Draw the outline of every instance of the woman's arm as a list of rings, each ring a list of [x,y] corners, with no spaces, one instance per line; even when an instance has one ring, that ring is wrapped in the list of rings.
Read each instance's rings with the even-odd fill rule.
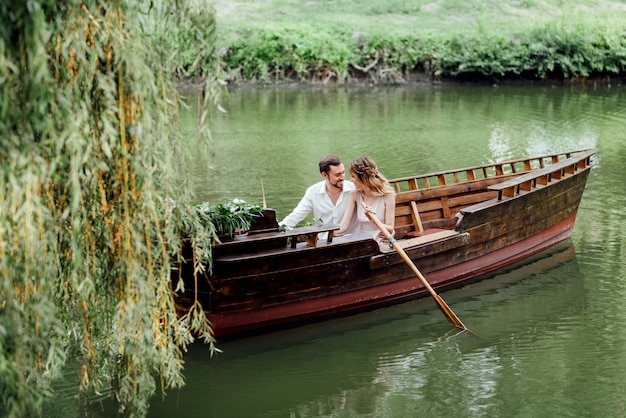
[[[395,219],[395,194],[390,194],[384,195],[385,213],[385,218],[383,221],[385,226],[393,236],[394,231]]]
[[[347,229],[350,227],[352,219],[355,213],[356,207],[356,190],[349,192],[345,212],[343,218],[341,222],[339,230],[335,231],[334,236],[340,236],[346,233]]]

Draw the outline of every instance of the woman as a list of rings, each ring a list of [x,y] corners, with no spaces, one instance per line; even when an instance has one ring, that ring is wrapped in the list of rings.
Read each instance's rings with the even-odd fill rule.
[[[349,170],[356,189],[349,194],[345,214],[338,230],[335,235],[340,236],[346,232],[351,223],[353,216],[357,216],[360,226],[361,232],[372,232],[374,238],[379,244],[380,250],[384,252],[393,250],[382,232],[368,218],[365,211],[372,212],[384,225],[392,235],[394,235],[395,201],[395,192],[385,177],[379,173],[375,163],[369,156],[363,156],[351,162]],[[362,202],[366,203],[367,209],[363,208]]]

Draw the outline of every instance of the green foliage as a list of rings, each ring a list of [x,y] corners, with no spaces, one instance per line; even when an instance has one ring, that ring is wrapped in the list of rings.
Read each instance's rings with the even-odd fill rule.
[[[506,78],[556,79],[623,75],[626,62],[624,58],[625,31],[620,15],[623,4],[615,1],[594,1],[581,3],[570,0],[549,0],[512,2],[447,0],[440,2],[395,0],[384,4],[375,0],[335,2],[314,0],[305,7],[289,0],[264,0],[252,3],[231,2],[219,16],[224,31],[220,40],[231,80],[271,83],[295,80],[317,82],[330,80],[342,83],[365,78],[375,82],[404,82],[413,75],[420,75],[463,79],[490,80]]]
[[[626,67],[626,37],[614,31],[601,28],[569,27],[554,25],[536,29],[526,34],[509,39],[494,35],[490,36],[455,38],[446,43],[436,54],[440,74],[454,77],[467,76],[501,77],[523,75],[538,79],[588,77],[592,75],[622,75]]]
[[[265,82],[269,82],[289,78],[301,80],[324,80],[330,78],[342,81],[346,78],[349,63],[355,56],[353,48],[337,40],[331,33],[317,33],[305,27],[283,28],[275,31],[267,30],[243,33],[229,45],[229,55],[224,59],[232,74],[239,74],[242,79],[247,80],[254,79]]]
[[[215,21],[210,9],[193,9],[183,0],[170,3],[135,1],[32,1],[0,5],[0,269],[0,413],[12,417],[38,414],[43,401],[52,395],[52,382],[59,376],[69,352],[79,362],[79,391],[86,396],[111,390],[125,416],[144,416],[159,379],[162,389],[182,385],[182,351],[197,333],[211,343],[210,327],[200,308],[194,317],[177,317],[171,279],[171,259],[179,252],[185,218],[169,206],[170,198],[180,202],[192,201],[185,172],[185,140],[178,125],[178,109],[181,103],[174,76],[182,70],[178,60],[191,41],[203,44],[192,61],[195,73],[206,80],[197,134],[208,143],[208,106],[217,100],[219,61],[215,56]],[[166,36],[174,30],[186,41],[172,44]]]
[[[243,232],[249,230],[255,217],[261,215],[262,209],[260,205],[246,203],[243,199],[235,199],[231,201],[223,204],[210,205],[206,202],[195,205],[191,208],[192,216],[197,219],[201,229],[210,228],[214,228],[218,236],[227,237],[225,236],[233,237],[236,232]]]
[[[262,210],[261,205],[250,204],[240,199],[235,199],[229,202],[212,205],[206,202],[188,206],[180,206],[170,199],[169,204],[171,213],[176,213],[181,220],[181,233],[185,238],[190,240],[195,261],[195,272],[196,276],[207,268],[211,269],[212,263],[212,256],[211,245],[227,237],[232,237],[237,233],[242,233],[249,230],[255,217],[261,216]],[[182,279],[178,286],[184,286]]]
[[[450,37],[419,37],[392,32],[362,34],[350,36],[344,33],[314,34],[292,30],[249,32],[241,35],[230,47],[226,62],[234,80],[254,80],[262,82],[279,82],[295,78],[302,81],[319,81],[331,77],[333,81],[346,82],[351,78],[369,76],[378,81],[384,81],[384,74],[393,71],[400,76],[417,72],[424,72],[439,76],[466,78],[501,78],[521,75],[536,79],[587,77],[593,75],[619,75],[624,73],[626,36],[612,28],[552,25],[535,28],[523,34],[497,34],[481,29],[476,34],[461,34]]]

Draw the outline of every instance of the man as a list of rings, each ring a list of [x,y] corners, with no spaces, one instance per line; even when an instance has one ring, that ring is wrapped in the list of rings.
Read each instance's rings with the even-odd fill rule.
[[[333,155],[326,155],[319,163],[319,169],[324,180],[317,183],[307,188],[304,196],[294,210],[278,223],[292,229],[312,212],[316,223],[331,224],[340,224],[345,213],[348,193],[356,188],[351,181],[345,181],[345,169],[341,159]],[[358,232],[358,222],[352,222],[345,234]],[[327,239],[327,232],[319,235],[320,239]]]

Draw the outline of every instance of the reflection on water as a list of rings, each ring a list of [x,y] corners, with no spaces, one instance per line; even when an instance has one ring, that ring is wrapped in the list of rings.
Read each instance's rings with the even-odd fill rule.
[[[499,412],[498,405],[510,386],[518,384],[515,375],[527,373],[526,369],[548,367],[553,360],[539,355],[537,350],[549,350],[539,340],[542,334],[557,334],[568,329],[568,323],[582,312],[585,296],[572,243],[568,241],[556,249],[541,254],[526,263],[461,289],[446,293],[446,300],[477,334],[459,333],[449,325],[431,300],[424,299],[343,319],[324,322],[288,331],[222,344],[223,354],[209,361],[205,349],[196,346],[188,357],[188,387],[171,394],[164,405],[156,405],[150,417],[172,416],[180,406],[192,404],[206,416],[416,416],[414,409],[437,411],[443,416],[475,416],[475,411]],[[580,353],[568,351],[558,357],[577,357]],[[446,405],[446,400],[455,399],[454,404]]]

